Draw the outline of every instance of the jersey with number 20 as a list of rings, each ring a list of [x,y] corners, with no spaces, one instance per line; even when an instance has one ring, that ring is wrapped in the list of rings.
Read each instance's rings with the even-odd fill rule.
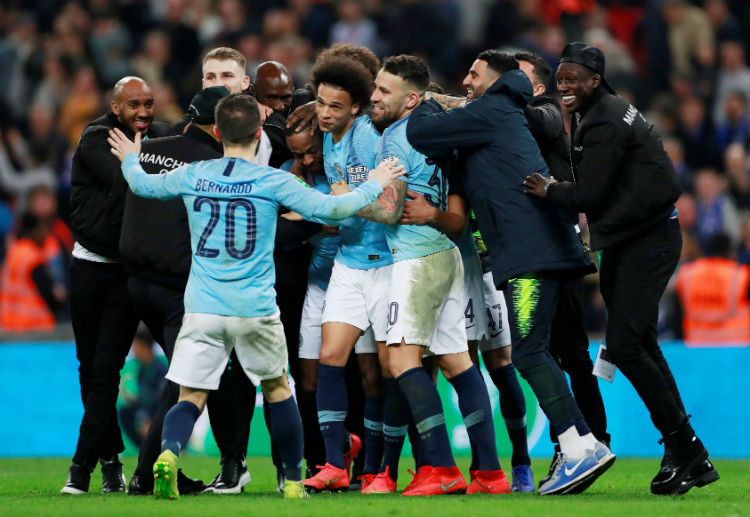
[[[274,287],[275,279],[273,252],[279,204],[310,218],[344,219],[375,200],[383,190],[376,180],[367,181],[355,191],[343,196],[325,195],[307,187],[292,174],[252,163],[239,158],[225,158],[191,163],[165,174],[145,175],[134,152],[125,158],[122,167],[124,176],[135,194],[144,197],[166,199],[181,196],[186,207],[191,235],[192,265],[185,293],[185,312],[247,317],[267,316],[277,312]]]

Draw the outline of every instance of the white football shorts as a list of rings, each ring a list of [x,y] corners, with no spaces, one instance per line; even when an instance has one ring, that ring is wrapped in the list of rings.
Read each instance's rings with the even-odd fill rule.
[[[506,347],[511,345],[511,336],[506,302],[503,291],[496,289],[491,271],[483,274],[483,286],[486,320],[485,335],[480,339],[479,346],[479,351],[486,351]]]
[[[347,323],[358,328],[364,332],[371,328],[375,341],[385,341],[387,314],[388,291],[390,283],[392,265],[388,265],[365,270],[353,269],[335,260],[330,281],[325,297],[325,305],[323,309],[322,323],[333,322]]]
[[[468,350],[464,317],[463,266],[459,250],[455,247],[423,257],[395,262],[392,266],[390,301],[388,307],[387,344],[405,343],[427,347],[432,354],[439,355],[458,353]]]
[[[325,303],[326,291],[314,283],[309,283],[305,299],[301,320],[299,346],[299,358],[319,360],[320,350],[322,345],[321,322]],[[355,345],[355,353],[377,353],[377,347],[371,327],[358,340]]]
[[[182,325],[176,341],[173,356],[166,378],[182,386],[197,389],[218,390],[221,377],[226,367],[232,348],[236,351],[239,361],[244,371],[253,384],[257,385],[263,380],[278,378],[287,370],[288,356],[283,328],[278,312],[272,315],[257,317],[241,317],[196,313],[186,313],[183,317]]]

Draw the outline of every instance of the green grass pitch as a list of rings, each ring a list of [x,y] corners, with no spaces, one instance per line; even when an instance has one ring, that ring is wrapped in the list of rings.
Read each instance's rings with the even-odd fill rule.
[[[66,478],[69,459],[0,459],[0,516],[227,516],[265,516],[278,517],[304,515],[329,517],[452,516],[460,517],[483,516],[552,516],[556,517],[615,516],[750,516],[750,460],[715,460],[721,479],[708,487],[692,490],[684,496],[657,497],[649,494],[648,485],[658,466],[658,459],[618,459],[615,465],[584,494],[569,496],[541,496],[534,494],[447,496],[408,498],[397,496],[364,496],[355,492],[340,494],[314,494],[310,499],[286,501],[275,490],[275,471],[268,458],[248,458],[248,466],[253,478],[243,494],[235,496],[201,495],[184,497],[177,501],[154,500],[151,496],[135,497],[122,494],[100,494],[101,476],[98,470],[92,475],[91,492],[85,496],[68,496],[58,493]],[[181,459],[180,466],[191,476],[209,480],[218,472],[218,459],[214,457],[189,456]],[[401,489],[411,478],[404,468],[411,465],[410,458],[404,458],[399,483]],[[548,461],[534,460],[533,467],[537,479],[546,473]],[[135,467],[135,458],[124,458],[125,472],[128,477]],[[458,458],[462,471],[468,475],[468,458]]]

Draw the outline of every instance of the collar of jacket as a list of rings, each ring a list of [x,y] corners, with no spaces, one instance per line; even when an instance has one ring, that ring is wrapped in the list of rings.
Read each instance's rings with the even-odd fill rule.
[[[187,130],[184,134],[184,136],[191,138],[211,147],[212,148],[223,154],[223,148],[222,144],[210,135],[201,129],[190,125]]]
[[[531,83],[525,73],[519,69],[507,71],[490,86],[484,95],[500,94],[504,94],[510,97],[519,106],[525,107],[533,95],[533,89]]]
[[[581,117],[585,116],[586,114],[596,102],[598,102],[603,96],[608,94],[605,87],[601,85],[593,91],[591,96],[587,100],[576,112],[580,114]]]

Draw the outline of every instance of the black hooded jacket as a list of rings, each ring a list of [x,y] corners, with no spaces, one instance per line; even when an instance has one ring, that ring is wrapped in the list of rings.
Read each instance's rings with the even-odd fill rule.
[[[86,126],[80,138],[72,161],[71,180],[71,227],[76,240],[89,251],[114,260],[120,259],[119,243],[126,189],[126,184],[122,179],[122,174],[119,160],[112,154],[107,140],[109,130],[116,127],[123,131],[130,139],[134,138],[133,131],[119,124],[115,115],[110,112],[94,120]],[[168,125],[160,122],[152,122],[147,135],[148,139],[170,134],[171,130]]]
[[[457,148],[464,163],[464,187],[490,255],[494,280],[497,287],[503,287],[508,279],[530,272],[566,277],[579,276],[590,270],[592,263],[576,234],[574,227],[567,221],[559,208],[524,193],[523,180],[530,174],[537,172],[548,176],[548,168],[529,129],[524,110],[533,92],[527,76],[519,69],[504,73],[481,97],[464,107],[443,112],[434,100],[425,102],[411,115],[407,129],[407,138],[416,149],[427,155],[434,154],[434,150]]]
[[[179,198],[164,201],[139,197],[127,190],[119,249],[128,273],[140,276],[180,291],[184,290],[190,270],[192,253],[189,228],[186,210],[183,200]],[[202,160],[219,159],[223,154],[221,144],[201,129],[190,126],[184,134],[150,140],[143,142],[139,159],[140,164],[147,174],[162,174],[175,169],[184,164]]]
[[[591,235],[592,249],[606,248],[640,233],[670,216],[674,210],[674,203],[680,195],[679,183],[672,164],[657,133],[639,112],[623,98],[609,93],[599,86],[580,110],[575,113],[572,120],[571,156],[576,181],[550,184],[547,195],[549,199],[567,208],[586,213]]]

